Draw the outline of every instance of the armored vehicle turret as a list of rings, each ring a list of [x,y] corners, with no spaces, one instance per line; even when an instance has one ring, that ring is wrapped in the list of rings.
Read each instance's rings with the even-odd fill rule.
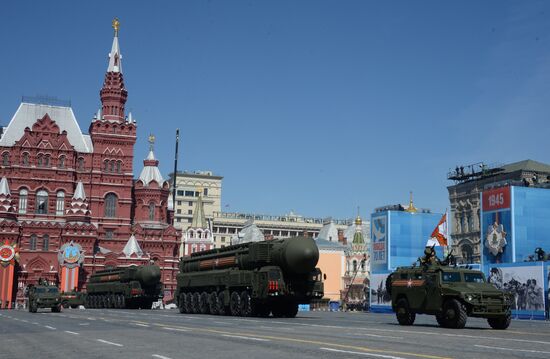
[[[387,290],[391,294],[392,308],[400,325],[412,325],[415,320],[416,314],[424,314],[435,315],[436,319],[440,326],[447,328],[464,328],[468,317],[477,317],[486,318],[490,326],[494,329],[506,329],[511,323],[511,313],[510,309],[511,297],[508,293],[497,289],[486,281],[484,274],[480,271],[448,265],[448,260],[441,262],[432,254],[427,252],[425,257],[419,260],[420,264],[407,267],[400,267],[388,277],[386,284]]]
[[[31,286],[28,291],[28,304],[29,312],[36,313],[39,308],[51,308],[52,312],[61,312],[61,300],[59,291],[56,285],[49,284],[46,280],[40,279],[38,285]]]

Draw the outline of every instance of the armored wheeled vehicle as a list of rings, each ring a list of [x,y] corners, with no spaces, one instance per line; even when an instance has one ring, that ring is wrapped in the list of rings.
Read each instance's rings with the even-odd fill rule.
[[[78,308],[81,305],[85,305],[86,297],[86,293],[78,291],[73,291],[69,292],[62,292],[61,295],[61,303],[64,309],[70,307],[74,309]]]
[[[98,271],[91,275],[90,279],[87,286],[86,308],[114,308],[121,309],[125,308],[132,309],[151,309],[152,303],[156,301],[161,297],[162,285],[160,281],[161,274],[159,265],[144,265],[142,266],[121,267]]]
[[[408,267],[400,267],[387,278],[386,287],[391,296],[392,302],[392,308],[400,325],[412,325],[415,320],[416,314],[425,314],[434,315],[439,325],[446,328],[464,328],[468,317],[477,317],[486,318],[490,326],[494,329],[506,329],[510,325],[511,319],[511,295],[498,289],[486,281],[484,274],[480,271],[448,265],[437,260],[434,256],[427,253],[428,259],[420,261],[420,265],[415,265]]]
[[[36,313],[39,308],[51,308],[52,312],[61,312],[61,300],[59,291],[57,286],[51,284],[46,281],[41,279],[38,284],[29,288],[28,293],[28,304],[29,312]]]
[[[180,272],[177,276],[176,302],[181,313],[194,313],[241,316],[256,316],[293,317],[297,315],[299,304],[309,304],[312,300],[322,298],[324,294],[321,272],[316,266],[319,258],[319,252],[314,239],[306,237],[291,238],[238,244],[216,249],[194,253],[189,257],[183,258],[179,264]]]

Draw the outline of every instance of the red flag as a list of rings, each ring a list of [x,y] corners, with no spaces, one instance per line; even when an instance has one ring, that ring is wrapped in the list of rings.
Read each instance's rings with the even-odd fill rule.
[[[426,245],[430,247],[434,245],[443,246],[448,246],[448,230],[447,217],[447,213],[445,213],[440,220],[438,224],[432,233]]]

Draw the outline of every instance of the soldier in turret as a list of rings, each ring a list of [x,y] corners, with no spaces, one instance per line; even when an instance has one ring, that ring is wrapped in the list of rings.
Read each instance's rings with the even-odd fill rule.
[[[426,247],[424,251],[424,256],[420,259],[421,265],[427,266],[435,264],[438,264],[439,261],[436,255],[436,252],[434,247]]]

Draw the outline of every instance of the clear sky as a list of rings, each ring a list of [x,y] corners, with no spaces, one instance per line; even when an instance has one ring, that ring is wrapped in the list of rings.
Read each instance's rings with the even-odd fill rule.
[[[529,158],[550,164],[550,2],[546,1],[235,1],[5,1],[0,4],[0,123],[7,126],[23,95],[48,95],[70,100],[78,120],[85,133],[100,103],[99,96],[112,39],[111,19],[117,15],[121,21],[120,42],[125,80],[129,95],[128,106],[139,123],[134,172],[137,177],[147,150],[147,135],[156,134],[156,153],[165,176],[173,169],[175,127],[181,129],[179,170],[210,170],[223,177],[223,210],[272,214],[295,212],[307,216],[345,218],[354,216],[358,205],[366,218],[376,206],[407,202],[410,189],[415,192],[415,205],[441,213],[448,205],[446,173],[457,164],[513,162]]]

